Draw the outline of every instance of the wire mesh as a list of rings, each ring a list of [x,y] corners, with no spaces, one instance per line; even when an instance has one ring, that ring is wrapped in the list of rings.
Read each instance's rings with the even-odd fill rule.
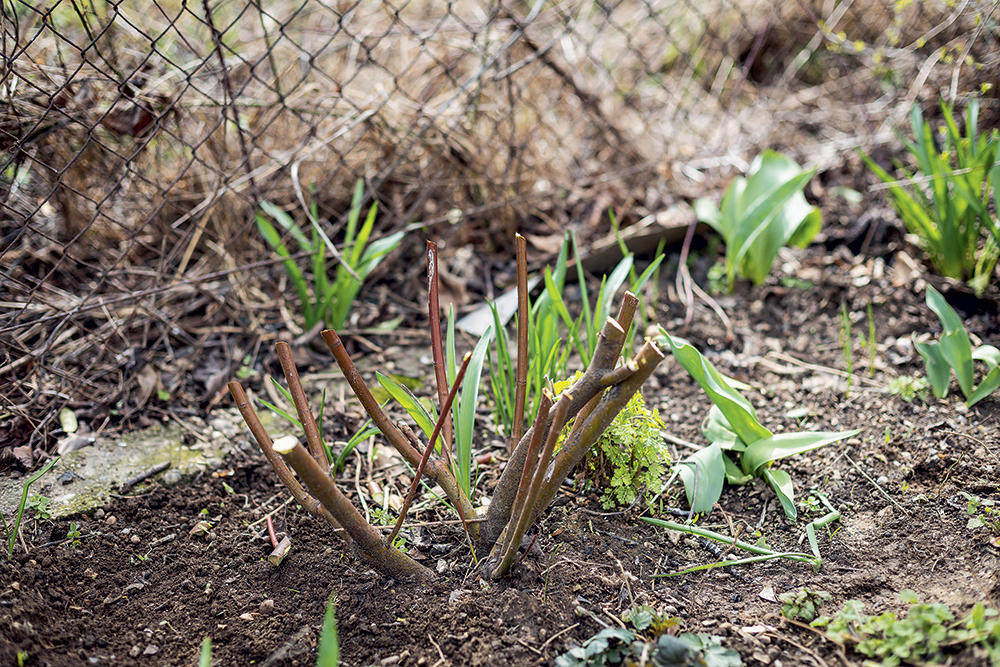
[[[787,150],[824,171],[850,162],[850,148],[887,141],[912,104],[981,94],[991,100],[997,69],[996,3],[823,0],[777,3],[750,0],[648,0],[535,2],[281,0],[277,2],[57,0],[47,5],[3,0],[0,136],[0,345],[0,440],[32,446],[49,441],[60,406],[73,406],[100,427],[135,415],[155,391],[165,391],[184,405],[206,405],[243,354],[254,354],[278,325],[266,316],[276,295],[261,285],[281,270],[253,224],[261,201],[272,201],[303,222],[310,204],[330,238],[340,238],[355,181],[364,180],[366,199],[380,204],[377,234],[405,228],[503,250],[520,224],[531,218],[561,231],[608,204],[627,208],[636,220],[712,190],[766,146]]]

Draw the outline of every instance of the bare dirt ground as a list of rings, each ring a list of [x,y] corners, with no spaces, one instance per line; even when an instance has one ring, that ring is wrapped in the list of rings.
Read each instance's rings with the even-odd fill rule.
[[[647,604],[678,620],[677,630],[717,635],[749,665],[856,665],[864,659],[805,626],[782,618],[774,596],[805,586],[834,596],[823,610],[835,613],[848,598],[862,600],[868,613],[902,609],[897,592],[911,588],[923,601],[948,603],[959,614],[978,602],[1000,607],[1000,548],[990,527],[968,528],[967,495],[999,501],[1000,431],[996,396],[967,410],[957,399],[906,402],[885,389],[891,377],[924,373],[906,338],[940,328],[923,304],[923,278],[906,276],[897,252],[905,247],[893,228],[875,236],[866,259],[854,259],[851,231],[827,211],[826,242],[784,259],[766,286],[720,297],[736,336],[728,345],[720,319],[699,305],[689,326],[665,270],[655,313],[660,324],[696,343],[723,372],[754,386],[748,396],[771,431],[861,429],[858,436],[776,464],[791,473],[799,502],[823,492],[843,517],[819,534],[822,571],[781,559],[666,578],[656,576],[727,557],[694,539],[657,529],[638,520],[686,506],[679,483],[654,506],[608,514],[580,481],[556,503],[539,527],[536,546],[508,581],[483,580],[460,530],[436,507],[410,517],[427,524],[408,533],[410,552],[442,576],[432,587],[414,587],[365,570],[336,550],[336,542],[321,522],[288,505],[274,515],[293,538],[293,553],[277,568],[268,563],[261,518],[285,500],[275,477],[243,435],[225,468],[170,489],[155,484],[115,499],[94,515],[77,517],[81,538],[67,541],[68,522],[27,521],[14,560],[0,564],[0,663],[39,665],[195,665],[202,637],[212,636],[217,664],[312,665],[326,599],[335,593],[344,665],[547,665],[637,604]],[[762,535],[773,549],[805,551],[803,525],[823,512],[804,505],[797,525],[786,519],[770,489],[759,483],[724,490],[719,507],[700,524],[728,534]],[[649,406],[658,408],[674,438],[705,445],[699,427],[710,401],[679,366],[668,358],[643,390]],[[996,290],[983,299],[936,282],[982,342],[1000,344]],[[853,376],[849,387],[844,372],[841,303],[852,317]],[[373,469],[359,456],[343,476],[344,488],[359,493]],[[483,493],[502,464],[502,442],[484,434],[481,447],[498,455],[484,467]],[[870,303],[878,351],[869,374],[867,308]],[[380,361],[419,357],[423,348],[395,346]],[[953,657],[954,664],[982,664],[982,655],[971,649]],[[208,536],[188,534],[204,518],[213,524]],[[332,415],[328,428],[345,431],[343,415]],[[696,279],[713,260],[709,257],[695,261]],[[380,480],[401,493],[401,479]],[[328,360],[313,357],[312,367],[326,369]]]

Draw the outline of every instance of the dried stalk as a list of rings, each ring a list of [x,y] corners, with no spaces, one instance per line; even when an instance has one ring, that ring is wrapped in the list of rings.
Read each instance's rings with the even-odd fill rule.
[[[428,240],[427,246],[428,313],[430,329],[433,364],[438,393],[439,404],[443,405],[448,392],[448,385],[441,333],[440,316],[437,243]],[[445,445],[442,449],[449,453],[452,440],[452,427],[450,413],[446,413],[444,425],[442,429],[442,437]]]
[[[386,540],[392,544],[400,529],[416,494],[422,476],[434,447],[435,443],[453,403],[458,390],[461,386],[472,354],[467,353],[458,372],[454,383],[445,399],[441,405],[441,410],[431,436],[423,454],[420,463],[416,469],[412,483],[398,516],[392,531]],[[443,450],[447,445],[442,445]]]

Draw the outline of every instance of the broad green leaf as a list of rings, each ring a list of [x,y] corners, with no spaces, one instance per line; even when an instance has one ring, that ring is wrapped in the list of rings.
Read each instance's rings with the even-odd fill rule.
[[[316,667],[338,667],[340,654],[339,641],[334,608],[336,604],[332,595],[326,607],[319,643],[317,649],[317,656]]]
[[[928,284],[926,295],[926,302],[929,308],[937,314],[945,330],[939,342],[941,355],[956,374],[961,390],[966,398],[971,396],[973,388],[973,373],[971,344],[960,318],[938,291]]]
[[[761,469],[776,460],[815,449],[847,437],[855,435],[861,431],[857,430],[834,432],[804,432],[779,434],[758,440],[751,444],[747,448],[741,455],[741,465],[744,471],[749,474],[760,474]]]
[[[481,371],[492,336],[492,326],[480,338],[473,351],[461,389],[461,396],[455,430],[457,464],[459,469],[458,480],[467,496],[471,497],[470,481],[471,475],[472,446]]]
[[[725,467],[726,481],[730,484],[736,486],[742,485],[747,483],[754,479],[754,475],[745,474],[733,461],[729,456],[724,456],[723,460]]]
[[[706,514],[711,512],[714,504],[721,495],[725,478],[724,456],[720,447],[715,443],[700,450],[680,461],[678,472],[684,484],[688,502],[693,512],[700,514]]]
[[[915,342],[916,349],[925,362],[925,367],[934,395],[939,398],[943,398],[947,396],[950,382],[951,368],[941,351],[940,344],[934,340],[927,343]]]
[[[710,409],[708,415],[703,422],[701,427],[703,435],[713,444],[718,444],[722,449],[727,450],[743,451],[747,446],[736,434],[717,405],[713,404]]]
[[[422,402],[413,395],[408,388],[399,383],[393,378],[376,371],[376,378],[379,383],[393,399],[397,401],[417,424],[429,440],[433,432],[434,426],[437,420],[437,416],[433,408],[429,412]]]
[[[661,327],[661,333],[665,336],[676,359],[708,394],[713,403],[717,405],[732,429],[744,443],[750,444],[762,438],[768,437],[773,434],[760,424],[755,411],[748,401],[728,384],[711,363],[706,360],[697,349],[684,339],[669,336]]]
[[[983,380],[967,400],[966,406],[971,407],[994,392],[1000,385],[1000,367],[995,367]]]
[[[794,493],[792,481],[788,473],[782,470],[773,470],[766,467],[763,471],[763,477],[775,492],[787,517],[794,521],[797,517],[797,510],[794,503]]]
[[[990,371],[1000,365],[1000,349],[990,345],[981,345],[972,351],[972,359],[982,361],[987,364],[987,370]]]

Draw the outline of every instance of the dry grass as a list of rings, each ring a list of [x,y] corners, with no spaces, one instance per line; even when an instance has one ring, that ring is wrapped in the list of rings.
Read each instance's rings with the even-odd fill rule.
[[[331,235],[336,237],[355,180],[362,177],[381,204],[383,232],[422,221],[430,234],[458,247],[473,241],[479,249],[504,249],[515,228],[535,219],[554,230],[599,219],[603,205],[627,210],[626,223],[714,187],[762,148],[776,145],[826,170],[844,164],[850,147],[885,139],[912,103],[968,94],[997,73],[994,2],[900,3],[883,0],[771,3],[743,0],[547,4],[535,15],[532,2],[497,6],[488,16],[480,3],[282,1],[262,4],[128,0],[116,6],[57,1],[44,16],[22,0],[4,0],[5,53],[14,55],[1,83],[0,144],[7,149],[0,188],[4,206],[0,332],[7,353],[0,361],[0,433],[32,432],[43,442],[59,405],[93,406],[94,419],[125,414],[145,399],[136,379],[145,365],[153,365],[175,396],[191,389],[182,379],[214,353],[231,364],[235,345],[250,353],[271,335],[263,323],[277,318],[276,291],[259,289],[272,270],[246,268],[271,256],[252,228],[252,213],[262,197],[300,211],[296,187],[313,192]],[[213,400],[205,386],[203,395],[185,395],[188,403]],[[461,211],[464,224],[452,227],[453,211]]]

